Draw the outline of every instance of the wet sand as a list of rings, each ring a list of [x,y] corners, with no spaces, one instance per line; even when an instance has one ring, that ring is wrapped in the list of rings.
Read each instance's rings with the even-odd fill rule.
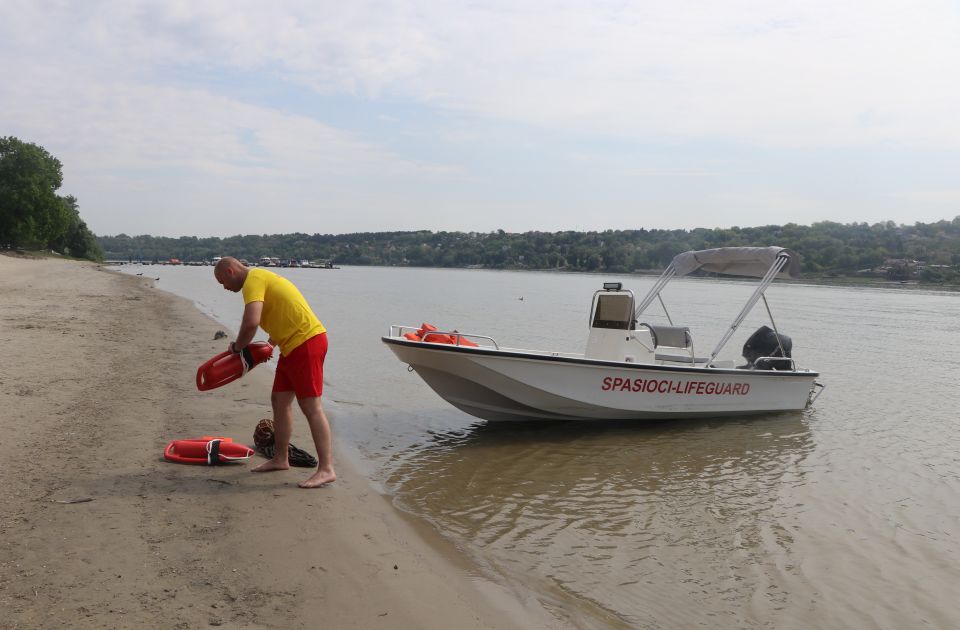
[[[212,340],[220,326],[197,311],[189,302],[157,290],[151,278],[117,274],[90,264],[0,256],[0,461],[4,462],[0,497],[0,626],[7,628],[58,627],[104,628],[159,627],[492,628],[559,626],[544,610],[482,577],[435,533],[403,515],[340,455],[336,459],[339,481],[318,491],[296,488],[309,470],[251,475],[251,464],[217,467],[176,465],[163,461],[162,449],[170,439],[220,434],[250,444],[255,423],[269,414],[270,371],[263,369],[213,392],[198,392],[193,384],[196,366],[225,347],[226,340]],[[305,418],[296,416],[293,443],[313,451]]]

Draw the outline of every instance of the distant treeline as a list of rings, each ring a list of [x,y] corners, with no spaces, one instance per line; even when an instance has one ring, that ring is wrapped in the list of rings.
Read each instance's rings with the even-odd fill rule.
[[[500,269],[562,270],[618,273],[664,269],[674,255],[685,250],[732,246],[758,246],[777,245],[792,248],[801,255],[803,271],[808,274],[850,273],[899,265],[899,273],[908,275],[912,260],[926,263],[915,268],[926,272],[928,281],[957,281],[960,262],[960,216],[950,221],[912,225],[820,222],[809,226],[792,224],[742,228],[677,230],[642,229],[595,232],[541,232],[507,233],[501,230],[489,233],[437,232],[426,231],[362,233],[335,235],[310,234],[249,235],[220,238],[129,236],[124,234],[98,237],[107,259],[154,261],[176,258],[185,262],[205,260],[226,254],[254,262],[265,256],[299,260],[328,260],[337,264],[438,267],[478,267]]]

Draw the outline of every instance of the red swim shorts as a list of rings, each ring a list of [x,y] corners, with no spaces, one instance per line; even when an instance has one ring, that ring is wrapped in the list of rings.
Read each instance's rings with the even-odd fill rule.
[[[272,392],[295,392],[297,399],[322,396],[323,385],[323,368],[328,345],[326,333],[322,333],[311,338],[297,347],[287,356],[281,356],[278,362]]]

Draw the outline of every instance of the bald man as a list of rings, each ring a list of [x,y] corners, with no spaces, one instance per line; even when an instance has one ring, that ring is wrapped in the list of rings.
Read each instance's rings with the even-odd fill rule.
[[[318,470],[298,486],[305,488],[319,487],[337,480],[332,461],[331,430],[321,403],[323,380],[323,366],[327,348],[326,330],[295,285],[285,278],[265,269],[250,269],[233,257],[224,257],[214,267],[214,276],[225,290],[242,293],[245,306],[241,326],[236,339],[230,345],[230,351],[239,353],[253,340],[258,326],[268,333],[272,345],[279,346],[281,355],[277,367],[271,397],[275,436],[275,453],[272,459],[254,468],[253,472],[266,472],[289,469],[288,451],[292,427],[294,398],[308,420],[318,457]]]

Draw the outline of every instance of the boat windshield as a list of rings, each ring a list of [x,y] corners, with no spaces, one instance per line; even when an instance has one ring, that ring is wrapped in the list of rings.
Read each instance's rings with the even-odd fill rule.
[[[597,302],[592,323],[592,328],[598,328],[628,330],[632,329],[634,304],[634,299],[632,294],[625,293],[601,294],[597,298]]]

